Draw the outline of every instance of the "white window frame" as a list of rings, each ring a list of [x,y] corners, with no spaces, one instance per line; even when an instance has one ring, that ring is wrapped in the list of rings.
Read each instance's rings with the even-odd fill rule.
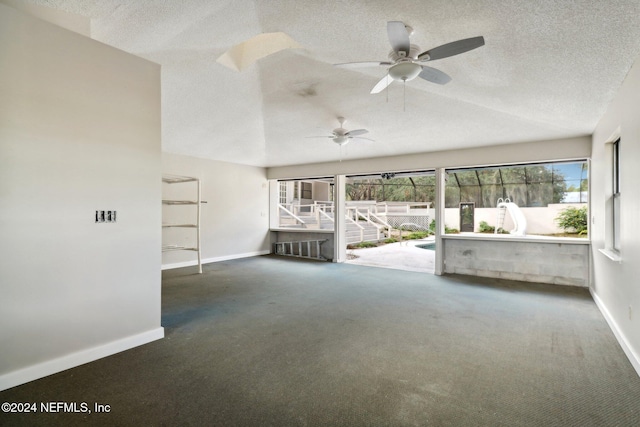
[[[299,187],[299,193],[300,191],[299,198],[301,200],[312,200],[313,198],[313,183],[304,181],[301,181]],[[307,196],[309,197],[304,197]]]
[[[620,201],[621,197],[620,182],[620,138],[619,138],[611,144],[612,150],[612,161],[611,165],[612,175],[611,217],[611,250],[619,254],[621,249],[620,244],[620,233],[621,211]]]
[[[605,143],[609,172],[609,176],[607,180],[607,188],[605,188],[605,247],[597,250],[601,253],[614,262],[622,263],[621,228],[621,150],[620,152],[621,143],[620,128],[618,128],[610,138]]]

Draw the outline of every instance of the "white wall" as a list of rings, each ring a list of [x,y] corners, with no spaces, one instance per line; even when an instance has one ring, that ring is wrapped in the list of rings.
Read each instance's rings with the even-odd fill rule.
[[[605,114],[597,126],[593,136],[593,149],[591,169],[591,195],[593,276],[592,291],[601,307],[635,365],[636,370],[640,373],[640,285],[638,279],[640,275],[640,192],[640,169],[637,164],[640,157],[640,110],[638,106],[638,93],[640,93],[640,61],[637,61]],[[606,219],[607,201],[611,194],[611,173],[609,167],[611,156],[609,145],[605,145],[616,133],[621,137],[621,249],[622,263],[615,262],[604,256],[599,250],[605,248],[605,238],[609,225]]]
[[[201,242],[203,263],[265,254],[270,252],[269,219],[269,189],[265,168],[234,164],[167,153],[162,153],[162,173],[167,174],[190,176],[201,179],[202,199],[208,203],[202,205],[201,218]],[[163,268],[171,268],[195,264],[196,256],[194,252],[182,251],[172,251],[163,254]],[[164,184],[164,193],[176,199],[193,199],[195,193],[190,190],[189,184]],[[175,222],[180,215],[188,215],[194,211],[190,206],[163,206],[163,222]],[[181,243],[190,243],[193,235],[188,229],[170,229],[163,231],[163,243],[173,243],[178,239],[184,239]]]
[[[0,195],[0,290],[0,390],[96,359],[162,337],[160,302],[160,80],[159,66],[0,5]],[[99,209],[118,211],[117,222],[113,224],[95,224],[95,211]]]
[[[325,182],[313,182],[313,201],[327,201],[331,200],[330,191],[331,187],[329,183]]]
[[[22,0],[0,0],[0,3],[4,4],[29,15],[64,28],[71,31],[78,33],[87,37],[91,37],[91,22],[89,18],[49,7],[28,3]]]

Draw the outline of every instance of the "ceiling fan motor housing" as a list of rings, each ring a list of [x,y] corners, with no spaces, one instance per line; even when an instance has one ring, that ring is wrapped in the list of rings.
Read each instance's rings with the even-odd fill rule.
[[[410,46],[410,50],[408,55],[404,55],[405,51],[399,51],[391,50],[388,55],[389,60],[393,62],[399,61],[403,59],[411,59],[416,60],[418,56],[421,53],[419,45],[411,44]]]
[[[409,81],[417,77],[422,70],[422,66],[413,62],[416,59],[420,52],[419,46],[411,43],[409,53],[406,57],[404,51],[397,51],[393,50],[388,54],[389,59],[395,63],[388,69],[389,76],[398,81]]]
[[[343,128],[337,128],[333,130],[333,142],[334,142],[339,145],[343,145],[347,143],[349,139],[347,135],[346,136],[347,130]]]

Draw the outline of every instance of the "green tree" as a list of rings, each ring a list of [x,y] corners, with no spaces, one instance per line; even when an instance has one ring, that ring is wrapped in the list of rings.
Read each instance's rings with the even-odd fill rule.
[[[346,184],[345,189],[346,194],[345,195],[347,200],[351,200],[355,201],[360,200],[376,200],[382,189],[380,180],[372,179],[367,179],[365,180],[359,180],[352,183]]]
[[[347,200],[375,200],[379,202],[385,201],[408,202],[429,202],[434,200],[435,196],[435,176],[418,176],[416,177],[402,177],[387,179],[364,179],[355,181],[346,185],[346,196]]]
[[[545,206],[551,203],[560,203],[564,197],[566,189],[564,175],[557,170],[553,170],[552,165],[529,165],[525,166],[516,166],[457,171],[449,173],[445,191],[445,201],[447,207],[457,207],[460,202],[474,202],[477,207],[495,207],[498,200],[508,198],[519,206]]]

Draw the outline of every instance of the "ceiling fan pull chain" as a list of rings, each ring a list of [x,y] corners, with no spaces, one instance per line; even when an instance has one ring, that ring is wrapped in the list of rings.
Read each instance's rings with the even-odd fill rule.
[[[406,112],[406,80],[403,80],[403,112]]]
[[[386,101],[388,104],[389,100],[389,76],[388,72],[386,76],[387,80],[386,95]]]

